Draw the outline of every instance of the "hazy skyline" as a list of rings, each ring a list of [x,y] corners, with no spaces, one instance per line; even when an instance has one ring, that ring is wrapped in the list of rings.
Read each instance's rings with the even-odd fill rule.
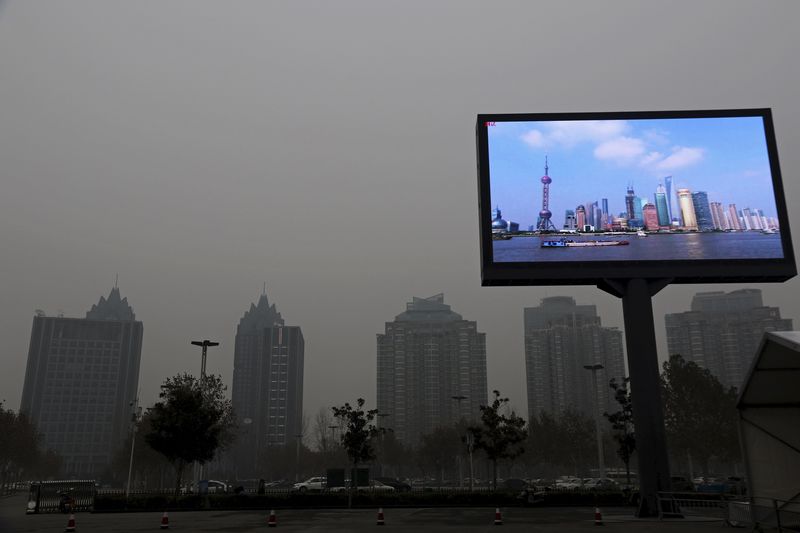
[[[34,310],[80,317],[114,286],[114,279],[144,325],[140,381],[142,404],[152,404],[164,379],[184,370],[199,374],[200,352],[188,342],[206,338],[221,342],[209,351],[208,369],[231,385],[236,324],[264,287],[288,325],[301,326],[305,340],[305,407],[307,414],[363,396],[375,407],[376,336],[412,299],[442,292],[451,308],[486,333],[489,390],[498,389],[525,413],[523,310],[546,296],[570,295],[581,304],[596,304],[605,325],[622,327],[621,302],[595,288],[480,287],[476,164],[474,122],[478,113],[547,112],[772,107],[790,222],[800,224],[800,135],[798,131],[800,74],[793,66],[800,39],[793,25],[800,16],[800,3],[774,1],[769,7],[744,1],[473,2],[257,1],[28,2],[17,0],[0,2],[0,336],[4,340],[0,400],[13,410],[19,407]],[[654,298],[661,359],[666,357],[663,314],[687,310],[693,293],[713,289],[762,288],[766,305],[779,306],[784,317],[800,318],[796,279],[784,284],[670,286]],[[561,163],[552,162],[555,193]]]

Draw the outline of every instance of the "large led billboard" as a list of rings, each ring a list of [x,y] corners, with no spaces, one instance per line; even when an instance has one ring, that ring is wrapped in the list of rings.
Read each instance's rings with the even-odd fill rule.
[[[769,109],[740,110],[550,114],[478,115],[477,129],[483,284],[593,284],[605,279],[662,278],[680,282],[782,281],[796,274],[771,118]]]

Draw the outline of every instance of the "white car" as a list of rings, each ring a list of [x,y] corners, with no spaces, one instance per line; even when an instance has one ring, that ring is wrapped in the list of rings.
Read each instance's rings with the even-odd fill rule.
[[[295,483],[292,490],[300,492],[317,492],[322,491],[327,489],[327,477],[313,477],[301,482]]]
[[[557,479],[555,485],[556,489],[576,489],[582,487],[583,484],[581,479],[576,477],[565,476]]]
[[[363,486],[361,485],[355,488],[359,492],[394,492],[395,488],[376,480],[370,480],[369,485]],[[334,487],[330,489],[332,493],[333,492],[342,492],[348,490],[349,486],[349,479],[346,483],[347,486]]]

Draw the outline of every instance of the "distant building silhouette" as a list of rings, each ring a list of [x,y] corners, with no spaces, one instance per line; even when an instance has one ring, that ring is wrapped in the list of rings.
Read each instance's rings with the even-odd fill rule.
[[[744,289],[725,293],[720,291],[697,293],[692,300],[691,311],[665,315],[667,339],[669,354],[680,354],[684,359],[694,362],[710,371],[726,386],[741,387],[764,332],[773,331],[788,331],[793,329],[792,320],[781,318],[779,308],[763,306],[761,290],[756,289]]]
[[[573,298],[559,296],[542,299],[540,307],[524,308],[526,379],[529,417],[538,416],[542,411],[552,414],[559,414],[568,409],[575,409],[593,417],[595,402],[592,385],[592,373],[583,366],[601,363],[605,368],[598,371],[598,391],[602,410],[611,412],[618,410],[608,385],[610,379],[615,378],[619,383],[625,375],[622,332],[615,328],[603,327],[594,305],[577,305]]]
[[[235,465],[239,474],[255,475],[259,458],[264,457],[267,447],[293,444],[302,430],[304,359],[304,341],[300,326],[284,326],[284,320],[277,311],[274,304],[270,305],[266,294],[261,294],[257,305],[253,304],[240,320],[236,333],[232,390],[232,404],[237,416],[241,434],[235,450]]]
[[[120,298],[119,288],[113,287],[107,300],[103,298],[86,313],[86,318],[49,317],[40,312],[34,317],[20,411],[26,413],[42,435],[44,446],[57,452],[63,459],[63,472],[67,478],[96,479],[104,474],[129,431],[132,411],[131,404],[137,394],[143,332],[142,321],[135,321],[135,315],[126,298]]]
[[[453,425],[461,419],[475,420],[479,417],[479,405],[486,405],[488,399],[485,334],[478,332],[476,322],[465,320],[444,303],[443,293],[427,298],[414,298],[406,307],[406,311],[396,316],[395,321],[385,323],[385,332],[377,335],[377,407],[380,413],[388,416],[381,418],[380,424],[394,431],[395,436],[406,445],[416,445],[422,435],[429,433],[440,426]],[[462,400],[454,400],[453,396],[465,396]]]

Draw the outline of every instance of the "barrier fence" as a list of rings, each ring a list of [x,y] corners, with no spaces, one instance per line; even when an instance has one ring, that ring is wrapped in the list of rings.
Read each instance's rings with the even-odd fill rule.
[[[69,480],[67,481],[44,481],[31,483],[27,507],[27,514],[56,512],[63,511],[61,504],[63,496],[68,496],[71,501],[71,508],[72,512],[85,511],[93,511],[96,492],[94,480]]]
[[[774,529],[780,533],[787,532],[800,532],[800,500],[789,501],[767,498],[753,497],[746,499],[732,499],[723,495],[715,496],[708,494],[659,492],[658,496],[659,506],[659,518],[681,518],[699,517],[719,520],[730,526],[749,528],[753,530]]]

